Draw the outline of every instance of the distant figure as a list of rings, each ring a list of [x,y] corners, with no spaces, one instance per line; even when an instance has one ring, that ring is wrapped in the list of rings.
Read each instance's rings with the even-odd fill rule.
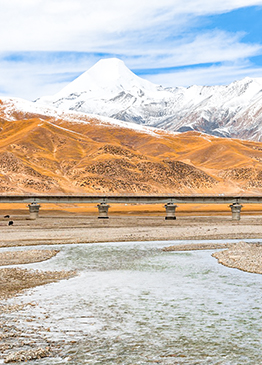
[[[10,226],[13,225],[13,221],[9,221],[8,225]]]
[[[10,218],[10,215],[5,215],[4,218]]]

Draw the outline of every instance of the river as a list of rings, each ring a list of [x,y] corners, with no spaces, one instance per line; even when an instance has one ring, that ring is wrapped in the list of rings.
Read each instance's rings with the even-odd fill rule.
[[[19,326],[39,328],[44,325],[48,330],[48,337],[55,341],[65,341],[66,345],[59,356],[31,361],[30,364],[58,365],[63,364],[75,365],[92,364],[121,364],[136,365],[140,364],[239,365],[255,365],[262,364],[262,343],[261,339],[262,319],[262,276],[224,267],[211,257],[212,251],[164,252],[159,249],[168,245],[183,242],[149,242],[115,243],[57,246],[61,251],[57,256],[46,262],[22,266],[28,268],[53,270],[68,269],[78,269],[78,275],[71,279],[36,288],[10,301],[37,304],[25,308],[19,312]]]

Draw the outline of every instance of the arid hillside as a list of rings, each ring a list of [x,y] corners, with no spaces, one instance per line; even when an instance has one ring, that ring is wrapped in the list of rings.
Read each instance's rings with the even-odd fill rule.
[[[83,194],[87,193],[100,194],[104,193],[149,194],[262,194],[262,143],[218,138],[194,132],[180,133],[176,134],[111,120],[92,117],[79,113],[60,113],[48,109],[34,108],[32,103],[24,104],[20,101],[8,99],[0,102],[0,194],[19,194],[27,193],[48,194]]]

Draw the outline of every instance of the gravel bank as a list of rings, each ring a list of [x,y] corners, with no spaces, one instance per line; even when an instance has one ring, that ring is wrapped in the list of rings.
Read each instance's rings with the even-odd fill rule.
[[[227,250],[222,251],[213,253],[213,257],[217,258],[219,263],[232,268],[236,268],[240,270],[252,273],[262,274],[262,244],[256,244],[252,243],[252,244],[244,242],[241,242],[234,244]]]
[[[247,272],[253,273],[262,274],[262,244],[254,243],[239,242],[237,243],[214,244],[212,243],[190,244],[178,245],[169,246],[164,248],[163,251],[184,251],[203,250],[207,250],[222,249],[226,248],[226,250],[216,252],[211,255],[216,258],[217,258],[219,263],[225,266],[238,269]]]
[[[59,271],[42,271],[17,268],[6,268],[0,268],[0,313],[1,317],[0,332],[0,359],[4,360],[4,363],[9,363],[33,360],[49,356],[54,356],[62,345],[57,342],[50,342],[43,333],[48,332],[48,329],[42,328],[41,333],[37,329],[29,328],[22,332],[20,328],[16,326],[17,321],[16,316],[19,311],[23,310],[24,305],[8,305],[4,300],[18,294],[23,290],[57,281],[63,279],[67,279],[75,275],[75,272]],[[0,266],[24,264],[43,261],[47,260],[56,255],[60,251],[56,250],[28,250],[22,251],[4,252],[0,253]],[[28,318],[29,323],[32,319]],[[33,303],[29,305],[37,305]]]
[[[63,279],[67,279],[71,277],[75,274],[74,272],[58,271],[53,272],[51,271],[40,271],[24,269],[16,268],[2,268],[0,271],[0,299],[7,298],[16,294],[22,290],[35,287],[41,285],[47,284],[53,282]]]
[[[203,250],[220,249],[227,248],[231,247],[232,244],[226,243],[214,243],[216,244],[210,243],[202,243],[200,244],[185,244],[170,246],[163,248],[163,251],[186,251]]]
[[[25,251],[19,251],[1,252],[0,255],[0,266],[14,265],[32,263],[44,261],[49,259],[56,255],[59,251],[60,250],[29,250]]]
[[[262,216],[243,216],[240,221],[232,221],[229,216],[195,217],[177,217],[177,220],[171,221],[165,220],[164,217],[149,217],[145,216],[137,217],[111,217],[107,220],[100,220],[95,217],[85,216],[67,217],[69,216],[53,217],[41,217],[35,221],[28,221],[25,216],[13,217],[14,225],[9,227],[4,221],[0,221],[0,247],[22,246],[48,244],[69,244],[80,243],[133,241],[180,240],[191,240],[202,239],[206,240],[229,239],[237,239],[241,240],[251,238],[262,238]]]

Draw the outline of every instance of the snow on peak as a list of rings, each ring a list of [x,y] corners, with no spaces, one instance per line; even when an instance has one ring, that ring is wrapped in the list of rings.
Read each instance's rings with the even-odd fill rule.
[[[144,126],[133,123],[130,123],[111,118],[93,114],[91,115],[75,111],[68,111],[50,106],[46,106],[33,102],[19,98],[1,97],[2,105],[2,109],[6,120],[12,122],[17,120],[17,115],[22,119],[27,119],[27,114],[31,116],[34,114],[41,120],[48,122],[49,118],[53,118],[55,120],[61,119],[75,123],[83,123],[88,124],[96,122],[96,126],[98,124],[108,127],[112,126],[127,129],[131,129],[139,133],[152,135],[159,138],[159,131],[163,136],[163,132],[161,129]],[[168,132],[164,133],[173,135],[180,133]],[[66,129],[61,127],[60,127],[62,129]]]
[[[120,80],[121,79],[133,79],[135,75],[128,69],[123,61],[116,58],[111,58],[109,59],[102,59],[99,61],[92,67],[86,72],[89,76],[98,81],[100,85],[107,83],[116,82]],[[83,76],[85,75],[84,73]]]
[[[92,94],[93,97],[108,97],[110,94],[123,91],[130,91],[134,88],[150,89],[158,87],[148,81],[144,80],[137,76],[127,67],[123,61],[116,58],[112,58],[108,59],[103,59],[99,61],[92,67],[81,75],[55,95],[53,96],[57,99],[73,94],[76,95],[82,93]]]
[[[55,95],[41,98],[36,102],[63,110],[75,111],[103,116],[125,121],[174,131],[189,130],[197,130],[205,133],[223,136],[248,136],[249,130],[257,130],[262,122],[262,78],[253,78],[247,77],[227,85],[209,86],[197,86],[173,88],[163,88],[139,77],[126,67],[124,62],[116,58],[101,60]],[[248,115],[251,122],[257,120],[256,126],[248,127],[248,120],[244,121],[247,127],[243,128],[243,121]],[[237,119],[242,122],[242,132],[236,128]]]

